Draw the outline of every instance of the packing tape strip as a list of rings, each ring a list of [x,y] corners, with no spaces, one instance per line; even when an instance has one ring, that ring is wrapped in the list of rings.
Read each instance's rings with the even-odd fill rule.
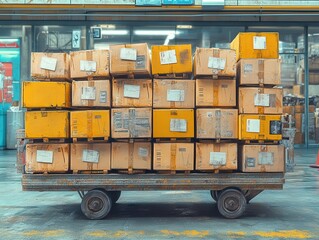
[[[258,62],[258,80],[259,84],[264,84],[265,66],[264,61],[263,59],[259,59]]]
[[[133,170],[134,156],[134,143],[127,143],[129,144],[128,153],[129,151],[128,166],[128,171],[132,171]]]
[[[218,106],[219,102],[219,89],[221,81],[219,80],[214,80],[216,81],[212,81],[213,85],[213,107],[214,107]]]
[[[222,132],[221,123],[221,117],[222,111],[220,110],[216,110],[215,113],[216,124],[215,125],[215,138],[219,138],[217,139],[221,138],[221,130]]]
[[[87,137],[90,138],[94,137],[93,134],[93,112],[89,110],[87,110]]]
[[[177,147],[177,143],[171,143],[170,156],[170,168],[172,169],[169,169],[175,171],[176,169],[176,161]]]
[[[95,100],[87,100],[88,102],[88,106],[90,107],[94,106],[94,102],[96,101],[96,91],[95,93]],[[95,85],[95,81],[91,80],[92,81],[88,81],[88,87],[94,87]]]
[[[259,106],[257,107],[258,113],[259,114],[264,114],[265,108],[264,106]],[[264,92],[264,88],[258,88],[258,93],[256,94],[263,94]]]

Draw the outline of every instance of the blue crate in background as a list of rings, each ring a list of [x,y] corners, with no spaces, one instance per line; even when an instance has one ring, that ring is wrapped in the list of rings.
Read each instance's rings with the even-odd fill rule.
[[[194,5],[194,0],[162,0],[162,4],[165,5]]]
[[[161,6],[162,4],[162,0],[136,0],[135,5],[138,6]]]

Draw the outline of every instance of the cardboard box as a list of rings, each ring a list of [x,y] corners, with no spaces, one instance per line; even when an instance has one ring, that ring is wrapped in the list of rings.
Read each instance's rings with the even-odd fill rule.
[[[195,52],[194,59],[194,76],[214,76],[232,78],[236,77],[236,53],[234,50],[230,49],[206,48],[197,48]]]
[[[239,140],[267,140],[278,141],[282,139],[282,130],[281,115],[239,115]]]
[[[195,108],[195,80],[170,80],[154,79],[153,90],[153,108]]]
[[[281,85],[281,59],[241,59],[237,64],[237,73],[238,71],[237,78],[240,85],[257,85],[261,84],[268,85]]]
[[[294,140],[294,144],[305,144],[305,137],[304,133],[298,132],[296,132]]]
[[[283,114],[285,114],[294,115],[295,114],[295,110],[294,106],[283,106]]]
[[[152,79],[144,80],[119,79],[113,79],[112,92],[113,93],[112,100],[112,106],[115,107],[152,107],[152,95],[153,97],[152,88]]]
[[[28,108],[69,108],[71,105],[71,84],[64,82],[41,82],[23,81],[22,92],[23,90],[22,103],[23,107]]]
[[[190,170],[194,170],[194,143],[154,143],[153,166],[153,170],[169,170],[173,171],[178,170],[183,170],[185,171]]]
[[[199,107],[236,107],[236,80],[214,80],[200,79],[196,79],[196,106]]]
[[[282,145],[244,145],[240,148],[239,169],[243,172],[285,172],[285,167],[284,146]]]
[[[92,80],[88,81],[73,81],[72,84],[72,106],[77,107],[110,107],[111,92],[110,85],[110,81],[108,80]]]
[[[237,60],[241,59],[254,58],[278,58],[279,56],[278,51],[279,53],[279,33],[275,32],[271,33],[272,32],[240,32],[236,37],[231,43],[231,49],[235,49],[236,53]]]
[[[238,138],[238,109],[196,109],[196,125],[197,133],[196,137],[200,139],[234,139]]]
[[[74,79],[78,78],[99,77],[106,79],[110,78],[109,77],[109,50],[87,50],[83,51],[70,52],[70,76]]]
[[[305,111],[305,106],[303,105],[298,105],[294,106],[294,109],[295,113],[304,113]],[[308,110],[309,113],[314,113],[316,108],[315,107],[314,105],[309,105]]]
[[[111,169],[134,169],[147,170],[151,170],[152,150],[152,146],[151,142],[136,142],[132,143],[122,142],[112,142],[112,152]]]
[[[314,85],[318,85],[319,83],[319,73],[315,72],[309,72],[309,84]],[[298,84],[304,84],[305,82],[305,75],[303,70],[299,72],[298,76],[299,80],[298,78]]]
[[[25,134],[26,138],[69,138],[69,111],[29,111],[25,113]]]
[[[57,144],[49,143],[51,144],[43,143],[37,144],[27,144],[25,152],[26,161],[25,170],[27,173],[34,173],[55,172],[65,172],[69,170],[69,144]]]
[[[97,171],[95,170],[105,171],[110,170],[111,156],[111,143],[71,143],[71,160],[70,169],[75,173],[79,171]]]
[[[192,53],[191,44],[184,45],[168,45],[152,46],[152,75],[161,74],[187,73],[192,73]]]
[[[293,95],[302,97],[304,96],[304,92],[305,88],[304,90],[304,85],[294,85],[293,88]]]
[[[152,108],[116,108],[118,109],[113,108],[111,111],[111,126],[112,138],[152,138]]]
[[[278,88],[266,88],[244,87],[239,87],[239,94],[238,98],[239,102],[239,113],[244,114],[283,114],[283,100],[282,89]]]
[[[34,52],[32,53],[31,54],[31,77],[38,80],[49,79],[69,79],[70,77],[70,64],[69,55],[66,53],[54,53]]]
[[[156,138],[193,138],[195,134],[194,131],[194,109],[153,109],[153,137]]]
[[[97,138],[95,137],[110,138],[110,110],[87,110],[85,111],[74,111],[70,112],[71,134],[71,138]]]
[[[143,43],[139,44],[113,45],[110,46],[111,60],[111,75],[132,74],[136,74],[151,75],[151,71],[150,56],[148,47],[147,43]]]
[[[237,170],[237,143],[196,143],[196,160],[195,169],[198,170]]]

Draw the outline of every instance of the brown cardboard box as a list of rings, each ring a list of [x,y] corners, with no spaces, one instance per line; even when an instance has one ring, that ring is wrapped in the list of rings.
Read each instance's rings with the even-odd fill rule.
[[[293,88],[293,95],[298,96],[299,96],[303,97],[304,95],[304,85],[294,85]]]
[[[153,170],[173,170],[171,171],[180,170],[194,170],[194,143],[154,143],[153,166]]]
[[[28,173],[33,173],[56,172],[65,172],[69,170],[69,144],[39,143],[40,144],[26,144],[26,162],[25,171]]]
[[[296,132],[294,140],[294,144],[305,144],[305,137],[304,133],[298,132]]]
[[[194,61],[194,73],[195,77],[202,76],[210,76],[227,77],[232,78],[236,77],[236,54],[235,50],[229,49],[207,48],[197,48],[195,52]]]
[[[212,80],[196,79],[196,106],[199,107],[236,107],[236,81],[232,80]]]
[[[70,77],[70,64],[69,55],[66,53],[42,53],[44,52],[37,53],[33,52],[32,54],[31,52],[31,77],[38,80],[49,79],[69,79]]]
[[[196,125],[197,133],[196,137],[203,139],[234,139],[238,138],[238,109],[196,109]]]
[[[241,59],[237,65],[237,74],[239,81],[239,85],[257,85],[261,84],[270,85],[277,85],[281,84],[281,61],[278,59]]]
[[[243,172],[285,172],[285,168],[284,145],[242,145],[241,148],[241,156],[239,159],[239,169]]]
[[[304,113],[305,109],[305,106],[303,105],[296,105],[295,107],[294,105],[295,111],[295,113]],[[314,113],[315,111],[315,106],[313,105],[309,105],[308,112],[310,113]]]
[[[285,114],[294,115],[295,114],[295,110],[294,106],[283,106],[283,114]]]
[[[112,152],[111,169],[140,169],[151,170],[152,143],[150,142],[136,142],[132,143],[122,142],[112,142]]]
[[[105,171],[110,170],[111,148],[111,143],[71,143],[71,165],[70,169],[75,173],[79,171],[97,171],[95,170]]]
[[[111,111],[111,130],[112,138],[151,138],[152,134],[152,108],[116,108],[118,109],[113,108]]]
[[[108,80],[101,80],[95,81],[92,80],[88,81],[73,81],[72,84],[72,106],[81,107],[110,107],[111,90],[110,89],[110,81]]]
[[[282,89],[276,88],[266,88],[244,87],[239,87],[239,113],[242,114],[282,114],[283,110],[283,100]]]
[[[319,83],[319,73],[315,72],[309,72],[309,84],[318,85]],[[298,78],[298,82],[299,84],[303,84],[305,83],[304,78],[305,80],[305,76],[304,71],[301,71],[298,76],[299,80]]]
[[[112,104],[113,107],[152,107],[152,79],[146,80],[142,80],[120,79],[113,79],[113,83],[112,88],[113,89]]]
[[[105,79],[109,78],[109,50],[86,50],[83,51],[70,52],[70,68],[71,78],[80,78],[97,77],[101,77]]]
[[[111,60],[111,75],[132,74],[130,73],[136,74],[151,75],[151,71],[150,56],[148,47],[147,43],[143,43],[139,44],[113,45],[110,46]]]
[[[196,143],[196,162],[195,169],[198,170],[237,170],[237,143]]]
[[[173,80],[165,79],[167,80],[158,79],[154,79],[153,92],[153,108],[195,108],[195,80]]]

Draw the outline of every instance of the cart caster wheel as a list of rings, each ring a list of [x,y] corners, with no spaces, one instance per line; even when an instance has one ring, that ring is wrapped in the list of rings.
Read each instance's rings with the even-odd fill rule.
[[[212,190],[210,192],[212,198],[213,198],[217,203],[220,196],[220,191]]]
[[[111,197],[112,203],[113,204],[115,204],[119,199],[121,195],[121,191],[110,191],[108,192],[110,197]]]
[[[238,218],[245,212],[246,206],[246,199],[244,195],[241,191],[234,189],[229,189],[222,191],[222,192],[219,197],[217,204],[218,208],[220,214],[226,218],[232,219],[237,218]]]
[[[111,209],[112,205],[112,201],[110,195],[100,190],[92,190],[85,194],[84,196],[81,203],[81,210],[82,212],[88,219],[97,220],[105,218],[109,213]]]

